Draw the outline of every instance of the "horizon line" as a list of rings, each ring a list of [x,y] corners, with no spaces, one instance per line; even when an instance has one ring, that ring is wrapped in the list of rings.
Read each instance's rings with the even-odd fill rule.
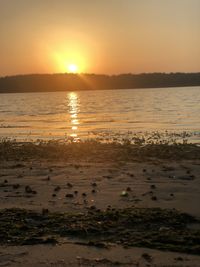
[[[135,75],[158,74],[164,74],[168,75],[173,74],[200,74],[200,71],[194,72],[178,72],[180,71],[174,72],[159,72],[155,71],[157,72],[145,72],[135,73],[129,72],[114,74],[96,73],[73,73],[67,72],[61,73],[57,72],[53,73],[34,73],[20,74],[16,74],[10,75],[0,76],[0,79],[5,78],[21,76],[25,76],[44,75],[73,75],[77,76],[86,75],[106,76],[110,77],[114,76],[127,75]]]

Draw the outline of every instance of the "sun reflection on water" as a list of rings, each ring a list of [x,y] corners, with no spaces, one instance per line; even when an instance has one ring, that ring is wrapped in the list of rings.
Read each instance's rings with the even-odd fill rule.
[[[71,133],[69,135],[73,140],[73,142],[77,142],[81,139],[78,136],[78,127],[80,124],[78,117],[79,109],[79,99],[77,93],[73,92],[71,92],[67,94],[68,100],[68,104],[70,116],[71,129]]]

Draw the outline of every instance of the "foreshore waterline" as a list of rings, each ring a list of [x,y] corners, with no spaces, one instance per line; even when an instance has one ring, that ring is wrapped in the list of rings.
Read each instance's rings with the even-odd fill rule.
[[[10,138],[19,141],[35,141],[38,139],[47,140],[56,139],[54,140],[64,139],[88,140],[88,138],[101,140],[120,141],[124,139],[138,138],[153,139],[161,139],[165,140],[174,139],[181,139],[185,137],[190,142],[196,143],[200,142],[199,117],[200,87],[190,87],[186,88],[160,88],[160,90],[154,88],[150,89],[118,90],[113,95],[113,90],[101,91],[52,92],[47,95],[46,93],[23,94],[1,95],[0,104],[0,134],[2,138]]]

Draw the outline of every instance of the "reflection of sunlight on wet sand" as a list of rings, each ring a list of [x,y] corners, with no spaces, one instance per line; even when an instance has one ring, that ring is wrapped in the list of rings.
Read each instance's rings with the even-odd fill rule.
[[[73,142],[77,142],[79,141],[78,132],[78,126],[80,123],[78,118],[79,108],[78,97],[77,93],[73,92],[72,92],[68,94],[68,98],[69,104],[68,102],[70,116],[71,122],[71,127],[72,133],[71,131],[70,137],[74,138],[73,139]]]

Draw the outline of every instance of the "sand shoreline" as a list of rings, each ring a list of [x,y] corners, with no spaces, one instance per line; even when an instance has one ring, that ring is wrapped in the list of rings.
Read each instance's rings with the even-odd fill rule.
[[[149,208],[176,209],[181,212],[185,212],[200,219],[200,212],[198,205],[200,198],[200,156],[199,149],[191,145],[180,147],[170,147],[160,147],[155,147],[151,150],[146,148],[136,149],[130,146],[114,146],[111,152],[111,145],[84,145],[72,146],[63,154],[64,148],[60,150],[54,148],[43,147],[39,149],[32,146],[27,149],[16,149],[16,147],[8,146],[0,149],[0,170],[0,184],[1,200],[0,209],[11,208],[21,208],[41,212],[48,209],[49,212],[71,212],[75,213],[86,212],[90,209],[96,209],[105,210],[109,207],[114,209],[131,207],[140,208]],[[99,249],[100,256],[99,261],[94,261],[97,256],[94,248],[88,247],[83,249],[81,245],[73,244],[66,245],[61,243],[55,246],[49,245],[42,245],[29,246],[27,255],[16,256],[19,262],[11,263],[18,251],[22,251],[26,248],[22,246],[15,247],[11,246],[7,247],[10,254],[8,262],[9,266],[69,266],[69,262],[75,266],[115,266],[116,262],[109,258],[109,253],[105,248]],[[157,251],[140,248],[141,254],[140,260],[134,254],[130,253],[133,257],[126,260],[126,252],[116,244],[110,249],[110,256],[116,248],[122,251],[118,260],[123,267],[123,262],[128,266],[166,266],[200,266],[200,257],[191,255],[183,256],[179,253],[168,262],[164,255],[171,255],[170,252]],[[65,255],[65,245],[69,249],[70,255],[74,255],[73,249],[87,250],[87,254],[81,254],[80,258],[90,260],[80,263],[78,258]],[[39,246],[47,253],[45,257],[40,255],[44,262],[40,264],[40,256],[36,263],[29,252],[39,253]],[[147,250],[154,254],[152,262],[145,260],[142,255]],[[57,251],[58,255],[53,264],[52,254]],[[0,255],[4,255],[6,246],[1,246]],[[22,260],[27,261],[27,265],[19,265]],[[137,248],[128,248],[133,252]],[[180,256],[183,260],[174,260]],[[101,261],[104,257],[109,261]],[[45,156],[43,149],[46,150],[47,156]],[[58,261],[63,257],[63,263]],[[2,260],[2,266],[7,260]],[[191,259],[184,261],[184,257]],[[139,261],[140,265],[136,265]]]

